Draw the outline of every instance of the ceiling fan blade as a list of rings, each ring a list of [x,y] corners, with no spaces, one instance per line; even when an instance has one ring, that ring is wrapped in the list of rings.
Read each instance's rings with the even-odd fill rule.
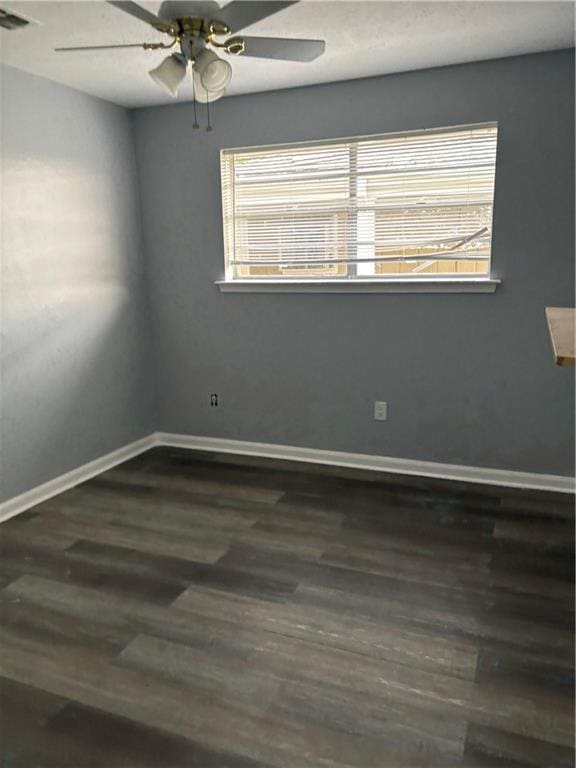
[[[118,8],[128,14],[148,24],[161,31],[167,31],[169,24],[161,19],[157,16],[146,9],[141,7],[136,3],[129,0],[107,0],[108,3]]]
[[[86,46],[70,47],[62,47],[53,49],[58,52],[69,52],[89,50],[104,50],[109,49],[132,48],[143,48],[143,43],[137,44],[129,44],[107,45]]]
[[[325,40],[315,40],[265,37],[248,37],[241,35],[245,45],[245,49],[241,55],[251,57],[306,62],[312,61],[322,55],[325,49]]]
[[[235,34],[241,30],[267,17],[295,4],[298,0],[275,1],[253,0],[233,0],[221,9],[215,17],[227,23],[231,30]]]

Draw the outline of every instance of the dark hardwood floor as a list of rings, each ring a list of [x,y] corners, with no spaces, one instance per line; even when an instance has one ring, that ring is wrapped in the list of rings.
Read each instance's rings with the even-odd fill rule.
[[[402,768],[406,766],[481,768],[569,768],[574,765],[574,622],[573,497],[533,492],[157,448],[0,525],[0,768]]]

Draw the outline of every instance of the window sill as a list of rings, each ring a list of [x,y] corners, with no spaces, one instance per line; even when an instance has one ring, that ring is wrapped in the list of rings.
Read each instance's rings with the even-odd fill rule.
[[[449,278],[445,279],[420,279],[354,280],[253,280],[215,281],[221,292],[293,293],[494,293],[501,281],[493,278],[478,278],[460,279]]]

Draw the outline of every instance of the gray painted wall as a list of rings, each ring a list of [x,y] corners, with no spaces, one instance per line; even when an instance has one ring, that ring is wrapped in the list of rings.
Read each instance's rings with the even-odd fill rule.
[[[9,498],[149,433],[154,428],[154,397],[140,237],[140,217],[130,112],[9,67],[0,69],[2,96],[2,219],[0,433],[0,500]]]
[[[543,311],[546,305],[573,306],[574,122],[573,52],[563,51],[343,83],[224,99],[213,108],[214,133],[194,132],[192,105],[184,104],[136,111],[135,122],[144,229],[152,302],[159,390],[159,430],[529,471],[573,474],[573,371],[554,367]],[[286,295],[220,294],[212,282],[222,275],[223,263],[218,150],[227,147],[432,127],[495,120],[500,124],[493,247],[494,271],[504,282],[495,295]],[[389,421],[380,424],[371,418],[375,398],[389,401]],[[219,409],[209,408],[210,392],[220,393]]]

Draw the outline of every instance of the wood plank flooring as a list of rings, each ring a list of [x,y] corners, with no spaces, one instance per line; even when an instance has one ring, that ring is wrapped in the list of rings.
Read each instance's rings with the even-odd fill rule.
[[[574,498],[559,494],[532,492],[162,448],[149,452],[30,510],[0,526],[0,768],[521,768],[569,768],[574,765]]]

